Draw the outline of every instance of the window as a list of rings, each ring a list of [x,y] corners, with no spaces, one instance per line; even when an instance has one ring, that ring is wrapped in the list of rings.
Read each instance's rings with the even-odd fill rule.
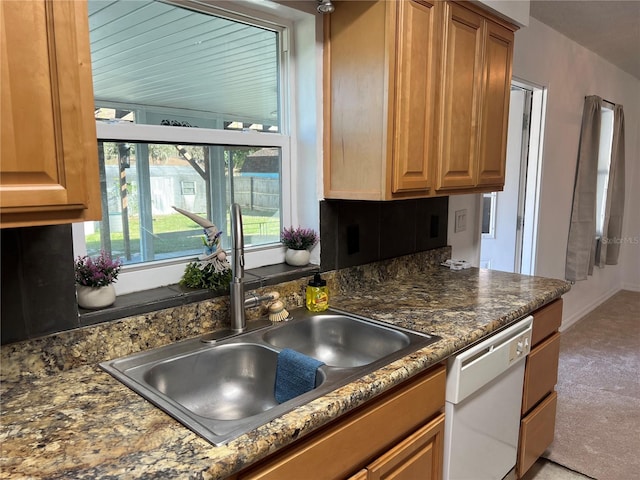
[[[603,236],[603,228],[605,217],[605,210],[610,167],[613,136],[614,116],[614,110],[603,105],[601,112],[600,139],[598,157],[597,186],[596,211],[596,234],[599,238]]]
[[[483,193],[482,200],[482,238],[495,238],[496,212],[497,192]]]
[[[181,184],[181,195],[185,197],[187,197],[191,196],[195,197],[196,193],[196,182],[194,181],[182,181]]]
[[[293,22],[268,15],[234,13],[197,2],[119,1],[88,0],[96,117],[102,186],[103,221],[86,223],[83,232],[74,231],[75,254],[94,254],[103,248],[126,262],[121,279],[131,273],[171,266],[169,277],[151,273],[143,288],[178,282],[186,263],[202,252],[201,228],[171,208],[176,206],[208,218],[224,231],[223,246],[229,248],[229,204],[236,202],[242,206],[245,240],[248,266],[280,262],[283,255],[278,236],[282,226],[294,224],[298,213],[291,205],[297,197],[299,206],[317,200],[313,193],[298,195],[293,188],[291,154],[297,149],[289,112],[297,98],[289,66],[290,39]],[[125,286],[118,280],[119,294],[142,288]],[[300,118],[315,132],[315,112],[309,109],[313,122]],[[314,15],[307,15],[305,25],[315,25]],[[310,31],[308,44],[312,49],[315,32]],[[308,68],[310,79],[315,75],[314,68]],[[308,167],[298,165],[299,175]],[[307,140],[306,149],[315,145]],[[315,155],[306,155],[315,163]]]
[[[99,158],[102,181],[103,217],[102,222],[86,222],[85,237],[87,252],[93,255],[103,249],[122,259],[125,265],[197,255],[202,253],[202,228],[190,219],[174,210],[173,205],[211,220],[224,232],[230,232],[228,213],[231,200],[240,204],[243,209],[244,239],[247,246],[279,243],[280,224],[280,177],[281,149],[222,145],[188,145],[99,141]],[[223,236],[223,247],[230,248],[229,236]]]

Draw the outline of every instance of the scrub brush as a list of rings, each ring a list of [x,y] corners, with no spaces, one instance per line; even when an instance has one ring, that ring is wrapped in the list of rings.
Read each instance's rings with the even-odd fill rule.
[[[279,322],[285,320],[289,317],[289,313],[284,307],[283,302],[279,298],[280,295],[276,292],[274,292],[274,301],[269,305],[268,310],[268,317],[270,321],[275,322]]]

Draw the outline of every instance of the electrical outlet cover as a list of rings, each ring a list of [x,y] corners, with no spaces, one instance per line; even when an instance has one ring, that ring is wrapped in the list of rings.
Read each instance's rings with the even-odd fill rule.
[[[455,211],[455,224],[454,233],[458,233],[466,230],[467,212],[466,208],[461,210]]]

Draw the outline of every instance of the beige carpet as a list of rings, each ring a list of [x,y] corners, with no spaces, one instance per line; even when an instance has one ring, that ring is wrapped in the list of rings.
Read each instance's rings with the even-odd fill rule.
[[[552,461],[599,480],[625,480],[640,479],[640,292],[621,291],[564,332],[561,337],[556,428],[554,442],[544,456]]]

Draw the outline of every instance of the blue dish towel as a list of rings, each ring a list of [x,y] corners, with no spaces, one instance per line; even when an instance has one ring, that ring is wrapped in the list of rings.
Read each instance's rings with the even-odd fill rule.
[[[275,397],[278,402],[282,403],[309,391],[315,388],[315,382],[317,369],[325,363],[291,349],[284,349],[278,354],[275,387]]]

